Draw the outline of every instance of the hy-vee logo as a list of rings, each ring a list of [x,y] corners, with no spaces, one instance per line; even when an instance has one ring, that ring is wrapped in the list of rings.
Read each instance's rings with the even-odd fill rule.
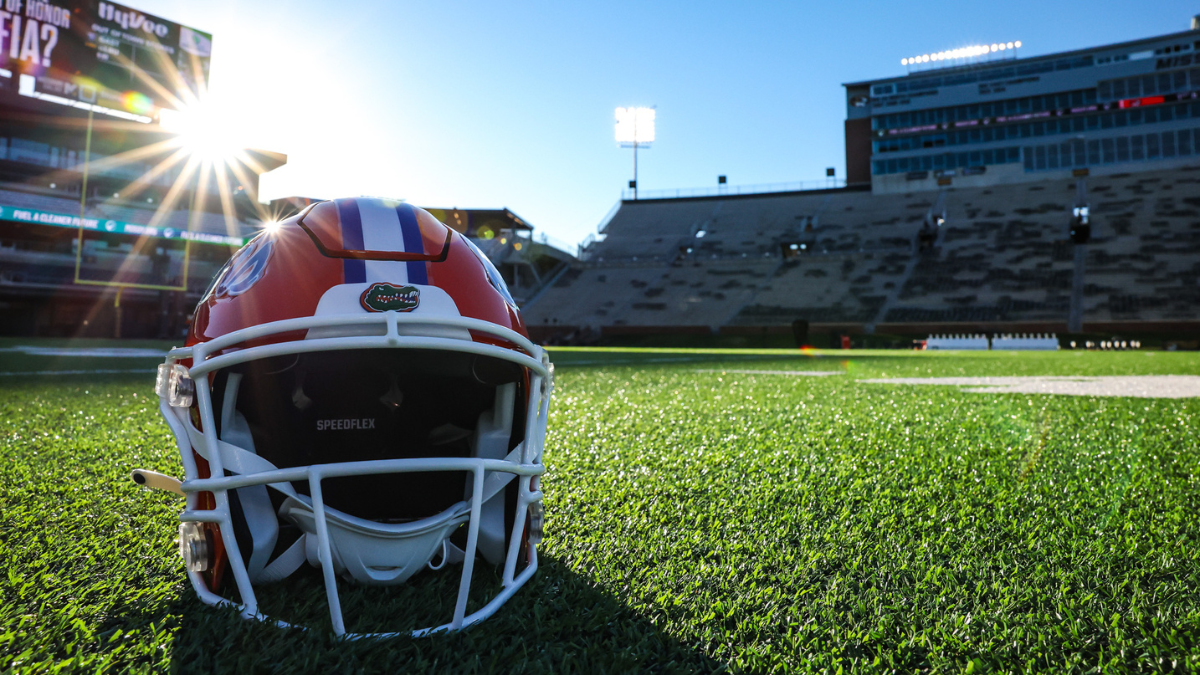
[[[99,2],[99,15],[101,19],[119,24],[125,30],[142,30],[162,38],[166,36],[169,30],[167,26],[153,21],[138,12],[129,9],[121,10],[106,2]]]
[[[371,312],[383,312],[387,311],[410,312],[418,307],[420,294],[419,289],[413,286],[398,286],[385,282],[373,283],[361,296],[360,301],[363,307]]]

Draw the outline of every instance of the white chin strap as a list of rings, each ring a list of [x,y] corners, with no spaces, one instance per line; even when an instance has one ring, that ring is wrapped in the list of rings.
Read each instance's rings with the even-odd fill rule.
[[[449,545],[448,538],[455,529],[469,518],[469,508],[466,502],[460,502],[435,516],[404,524],[384,524],[368,521],[327,509],[326,518],[330,538],[333,564],[338,573],[359,583],[381,585],[402,583],[431,561],[438,550]],[[280,508],[280,516],[296,524],[305,534],[305,559],[315,567],[320,567],[317,543],[315,515],[310,504],[289,497]]]
[[[449,541],[450,534],[470,517],[470,503],[462,501],[431,517],[400,524],[379,523],[355,517],[328,506],[324,507],[333,563],[337,574],[359,583],[381,585],[402,583],[427,565],[437,570],[448,562],[460,562],[465,553]],[[310,498],[295,491],[290,483],[273,483],[266,486],[288,496],[279,510],[279,516],[297,525],[304,533],[291,547],[265,566],[252,565],[249,571],[251,581],[267,583],[284,579],[306,562],[319,568],[316,521]],[[228,472],[245,475],[277,470],[276,465],[248,450],[218,439],[222,465]],[[483,504],[497,496],[516,475],[505,472],[491,472],[484,479]],[[186,424],[192,445],[206,460],[206,442],[202,432]],[[520,443],[504,459],[519,463],[524,444]],[[442,559],[435,565],[430,563],[440,550]]]

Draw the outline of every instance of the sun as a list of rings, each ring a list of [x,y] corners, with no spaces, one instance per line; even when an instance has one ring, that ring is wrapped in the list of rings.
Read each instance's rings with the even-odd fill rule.
[[[187,154],[205,162],[217,165],[227,164],[236,158],[243,149],[247,147],[242,126],[232,112],[209,101],[198,101],[178,111],[164,108],[160,112],[159,123],[164,130],[177,135],[177,143]]]

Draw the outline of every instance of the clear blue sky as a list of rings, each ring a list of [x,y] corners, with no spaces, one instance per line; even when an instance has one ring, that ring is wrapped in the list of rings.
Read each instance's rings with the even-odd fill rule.
[[[132,6],[215,34],[211,94],[222,105],[245,111],[241,130],[250,144],[289,153],[290,165],[264,180],[265,197],[300,195],[324,198],[365,194],[403,198],[422,206],[507,207],[552,236],[575,243],[593,231],[631,175],[631,155],[613,142],[613,109],[624,105],[657,105],[659,142],[639,156],[642,189],[710,187],[722,173],[735,185],[819,179],[828,165],[844,175],[842,83],[903,73],[901,57],[978,43],[1021,40],[1023,57],[1185,30],[1200,5],[1176,1],[1107,3],[1075,1],[947,2],[590,2],[320,2],[309,0],[130,0]]]

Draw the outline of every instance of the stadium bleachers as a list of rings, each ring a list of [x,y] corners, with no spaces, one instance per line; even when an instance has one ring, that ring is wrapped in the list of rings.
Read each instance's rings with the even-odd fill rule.
[[[530,326],[778,326],[800,318],[814,323],[876,325],[980,323],[1066,324],[1070,312],[1076,245],[1069,239],[1070,215],[1076,199],[1076,178],[1005,185],[945,190],[945,219],[932,246],[920,246],[917,235],[937,202],[938,192],[877,195],[859,189],[624,202],[583,258],[525,310]],[[1092,323],[1196,320],[1200,297],[1200,171],[1200,167],[1085,178],[1093,231],[1084,251],[1082,321]]]

